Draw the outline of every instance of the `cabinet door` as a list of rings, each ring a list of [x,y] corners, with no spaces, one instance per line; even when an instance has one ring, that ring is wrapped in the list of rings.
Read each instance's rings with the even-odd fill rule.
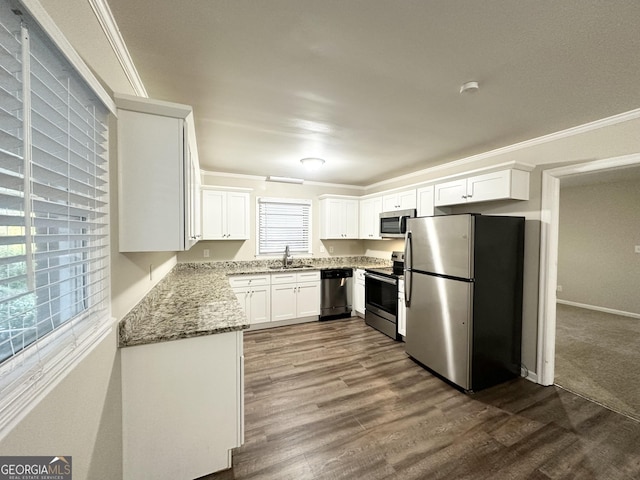
[[[375,197],[360,202],[360,210],[359,214],[360,218],[360,226],[359,237],[362,239],[380,239],[379,230],[379,215],[382,211],[382,197]]]
[[[462,179],[460,180],[456,180],[435,185],[435,198],[434,202],[435,206],[455,205],[458,204],[466,203],[467,191],[467,179]]]
[[[383,202],[382,211],[391,211],[416,208],[417,203],[416,196],[416,190],[414,189],[407,190],[383,195]]]
[[[398,201],[399,209],[413,209],[417,208],[417,198],[415,189],[411,189],[406,191],[398,192]]]
[[[471,177],[467,179],[467,197],[469,202],[475,202],[505,198],[509,198],[511,191],[511,170],[500,171]]]
[[[297,303],[296,310],[296,314],[297,318],[311,316],[315,316],[320,314],[320,282],[308,282],[304,283],[299,283],[297,287],[296,298]]]
[[[322,205],[323,210],[322,214],[324,218],[322,219],[324,228],[322,236],[323,239],[336,239],[343,238],[342,226],[344,221],[343,206],[342,201],[338,199],[325,199]]]
[[[386,212],[390,211],[393,211],[399,209],[399,205],[398,198],[397,194],[388,194],[383,196],[383,210],[381,210]]]
[[[271,319],[271,305],[270,301],[271,293],[269,286],[263,285],[265,286],[256,286],[250,288],[248,302],[250,306],[250,323],[252,324],[269,322]]]
[[[217,240],[222,239],[225,234],[225,191],[205,190],[202,193],[202,231],[203,239],[208,240]]]
[[[248,301],[249,297],[249,288],[245,287],[237,287],[232,289],[245,313],[250,320],[250,305]]]
[[[271,321],[277,321],[297,318],[296,305],[296,294],[297,284],[276,284],[271,286]]]
[[[428,186],[417,189],[417,216],[433,216],[435,212],[434,203],[434,186]]]
[[[345,200],[344,203],[344,209],[343,207],[344,217],[343,224],[344,238],[357,239],[358,237],[358,218],[359,204],[357,200]]]
[[[239,239],[244,240],[249,239],[249,194],[237,192],[227,192],[226,218],[227,222],[226,235],[226,239]]]
[[[335,239],[358,238],[358,214],[359,204],[358,200],[344,199],[335,199],[331,198],[321,200],[320,206],[321,210],[321,239]]]

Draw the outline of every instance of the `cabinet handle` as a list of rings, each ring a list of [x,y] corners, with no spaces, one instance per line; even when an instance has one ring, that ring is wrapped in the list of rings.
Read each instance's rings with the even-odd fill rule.
[[[465,199],[468,197],[466,195],[461,195],[463,196],[460,198]]]
[[[467,198],[472,198],[473,195],[469,194],[468,196],[467,194]]]

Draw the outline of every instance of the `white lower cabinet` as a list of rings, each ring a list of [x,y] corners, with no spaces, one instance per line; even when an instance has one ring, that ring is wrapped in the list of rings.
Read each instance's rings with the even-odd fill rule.
[[[232,449],[242,445],[244,428],[243,335],[241,330],[210,335],[122,348],[121,353],[123,457],[123,480],[149,479],[166,480],[198,478],[220,470],[231,468]]]
[[[365,271],[364,269],[355,269],[355,280],[353,286],[354,291],[353,296],[353,308],[358,315],[364,317],[365,311],[365,279],[364,275]]]
[[[406,336],[406,308],[404,300],[404,280],[399,278],[398,285],[398,300],[397,311],[398,319],[397,317],[398,327],[398,333],[404,337]]]
[[[246,314],[249,321],[252,325],[262,323],[266,323],[271,321],[271,280],[270,275],[243,275],[239,276],[233,276],[228,279],[231,286]]]
[[[292,272],[271,274],[271,321],[279,321],[320,315],[320,289],[321,287],[319,271],[312,271],[308,272]]]

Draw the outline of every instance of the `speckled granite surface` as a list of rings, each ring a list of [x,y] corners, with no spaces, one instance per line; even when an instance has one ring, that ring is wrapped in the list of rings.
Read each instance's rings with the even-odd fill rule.
[[[169,274],[150,291],[119,323],[119,347],[140,345],[246,329],[250,326],[246,317],[229,284],[228,275],[267,273],[274,273],[279,271],[269,267],[280,265],[277,261],[255,260],[257,261],[233,262],[185,263],[176,265]],[[371,257],[335,257],[318,259],[295,259],[293,265],[287,270],[295,270],[304,265],[312,264],[314,268],[303,268],[307,270],[342,267],[362,268],[378,266],[390,266],[390,261]]]

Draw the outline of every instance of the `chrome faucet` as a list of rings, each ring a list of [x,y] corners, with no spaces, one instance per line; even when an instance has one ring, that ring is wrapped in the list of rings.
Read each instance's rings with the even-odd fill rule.
[[[292,255],[290,253],[289,245],[286,245],[283,257],[283,268],[287,268],[288,266],[292,265],[293,259]]]

